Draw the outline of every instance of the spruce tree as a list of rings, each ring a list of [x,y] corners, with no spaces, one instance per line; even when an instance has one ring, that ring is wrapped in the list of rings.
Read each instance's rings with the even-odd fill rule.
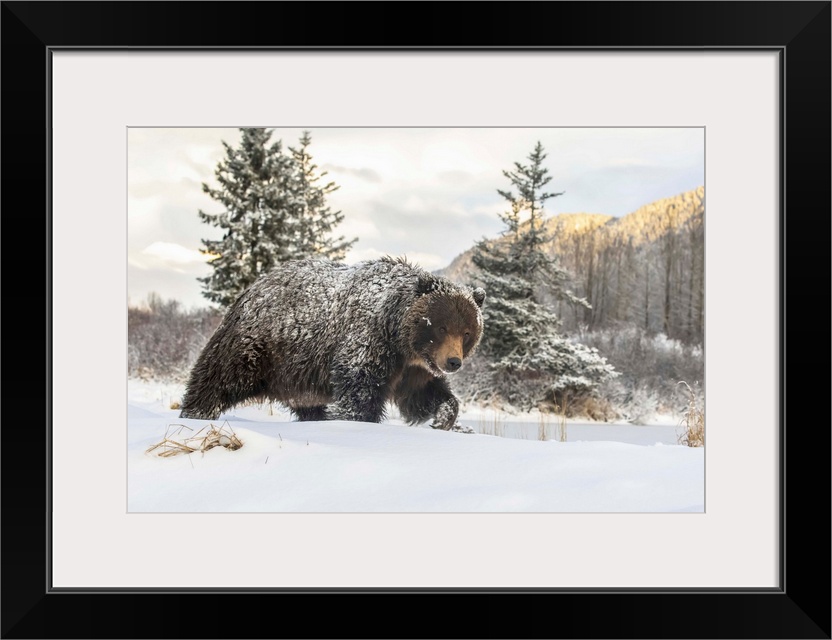
[[[574,305],[589,306],[585,299],[575,297],[568,289],[569,275],[546,250],[551,240],[544,217],[544,205],[547,200],[563,194],[543,191],[551,179],[543,165],[546,155],[540,141],[528,157],[529,164],[515,163],[514,170],[503,172],[515,190],[497,190],[508,201],[509,211],[499,214],[506,226],[501,238],[477,243],[472,259],[480,271],[479,279],[487,294],[487,303],[483,311],[485,331],[480,347],[481,356],[489,362],[491,394],[508,405],[527,410],[546,398],[561,402],[564,394],[590,392],[604,379],[614,374],[612,367],[595,350],[573,342],[559,334],[560,321],[542,300],[549,298],[566,300]]]
[[[344,218],[340,212],[332,212],[326,205],[326,196],[337,188],[333,183],[322,186],[318,184],[320,177],[308,151],[311,138],[304,132],[299,150],[284,152],[281,140],[270,144],[272,132],[262,128],[241,128],[241,141],[235,149],[224,141],[225,157],[216,165],[215,176],[219,185],[216,189],[203,182],[203,191],[223,206],[223,211],[216,213],[198,212],[202,221],[225,230],[220,240],[202,240],[202,251],[210,256],[211,275],[198,279],[203,285],[203,295],[213,303],[226,307],[261,275],[269,271],[281,262],[319,255],[341,260],[347,248],[355,241],[331,240],[328,233]]]
[[[295,166],[295,174],[289,185],[289,196],[290,219],[294,231],[295,249],[295,257],[300,258],[321,256],[336,260],[342,260],[346,252],[357,239],[347,241],[343,236],[332,238],[331,233],[344,217],[341,211],[333,211],[326,203],[326,196],[340,188],[332,182],[320,184],[321,180],[328,172],[319,172],[309,152],[311,137],[308,131],[304,131],[300,139],[300,147],[289,147]]]

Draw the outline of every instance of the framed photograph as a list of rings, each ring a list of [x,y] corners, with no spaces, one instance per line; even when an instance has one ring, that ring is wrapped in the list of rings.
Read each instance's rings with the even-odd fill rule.
[[[492,615],[464,628],[475,635],[537,636],[540,620],[516,620],[523,604],[542,604],[555,615],[542,634],[577,637],[829,637],[829,429],[811,430],[813,398],[827,396],[786,337],[817,335],[807,312],[787,323],[787,284],[818,277],[817,258],[828,256],[830,193],[830,3],[609,3],[548,3],[537,5],[550,16],[509,30],[513,5],[483,4],[462,25],[425,3],[410,15],[422,42],[395,45],[369,25],[377,7],[349,4],[323,11],[316,32],[274,29],[270,16],[279,6],[282,24],[310,19],[302,4],[240,3],[186,3],[8,3],[3,4],[5,298],[7,349],[4,394],[3,579],[3,637],[230,637],[274,633],[273,608],[307,595],[517,596],[495,627]],[[133,509],[128,502],[147,498],[128,490],[130,458],[126,389],[130,238],[131,132],[158,130],[198,131],[218,127],[277,128],[276,138],[299,130],[426,129],[678,128],[702,130],[706,191],[704,321],[708,440],[704,463],[704,508],[580,513],[581,509],[526,512],[326,512]],[[89,613],[116,598],[125,628]],[[164,204],[166,183],[148,176],[142,187]],[[239,602],[250,612],[244,616],[199,616]],[[405,632],[384,635],[435,635],[435,625],[413,622]],[[341,624],[290,634],[344,637]],[[147,216],[155,224],[178,224],[163,205]],[[801,212],[820,211],[825,233],[817,230]],[[801,393],[786,394],[788,363]],[[228,595],[271,599],[265,609]],[[9,357],[14,343],[28,345],[31,355]],[[343,30],[346,6],[358,29]],[[157,258],[176,247],[156,245]],[[359,635],[376,634],[368,622]]]
[[[127,131],[128,359],[128,513],[704,513],[705,509],[704,399],[705,137],[704,127],[415,127],[218,128],[132,127]]]

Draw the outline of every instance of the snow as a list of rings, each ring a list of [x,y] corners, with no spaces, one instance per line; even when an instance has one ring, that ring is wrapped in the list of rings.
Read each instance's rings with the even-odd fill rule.
[[[704,512],[704,449],[675,445],[675,425],[630,426],[568,422],[566,442],[558,441],[555,421],[547,425],[548,440],[539,440],[540,416],[497,416],[468,409],[459,420],[479,432],[496,421],[510,437],[459,433],[405,426],[394,414],[382,424],[339,421],[292,423],[290,413],[269,405],[237,407],[213,422],[178,418],[178,410],[169,407],[183,396],[180,384],[128,380],[128,512],[680,512]],[[227,424],[244,443],[236,452],[217,447],[205,452],[161,458],[145,451],[161,440],[172,425],[184,424],[196,431],[209,424]]]

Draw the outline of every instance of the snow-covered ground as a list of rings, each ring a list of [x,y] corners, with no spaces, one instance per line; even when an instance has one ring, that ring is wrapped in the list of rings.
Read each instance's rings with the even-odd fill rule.
[[[513,416],[469,410],[459,420],[479,433],[467,434],[405,426],[394,416],[382,424],[346,422],[293,422],[289,414],[269,405],[240,407],[212,422],[180,419],[171,405],[181,398],[182,385],[128,380],[128,512],[699,512],[704,512],[704,449],[676,445],[676,424],[641,426],[567,422],[564,442],[557,421],[535,415]],[[234,452],[219,446],[208,451],[162,458],[145,451],[183,424],[197,431],[209,424],[230,427],[244,445]]]

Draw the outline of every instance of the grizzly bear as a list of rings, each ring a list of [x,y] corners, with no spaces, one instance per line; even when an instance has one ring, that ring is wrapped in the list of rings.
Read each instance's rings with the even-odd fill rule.
[[[299,420],[339,420],[381,422],[388,401],[394,402],[409,425],[432,420],[431,427],[444,430],[457,429],[458,404],[446,377],[458,370],[479,344],[483,328],[481,308],[485,297],[485,290],[459,285],[397,258],[387,257],[348,265],[317,259],[286,262],[262,276],[236,299],[193,367],[182,403],[182,418],[215,419],[225,410],[250,398],[283,402]]]

